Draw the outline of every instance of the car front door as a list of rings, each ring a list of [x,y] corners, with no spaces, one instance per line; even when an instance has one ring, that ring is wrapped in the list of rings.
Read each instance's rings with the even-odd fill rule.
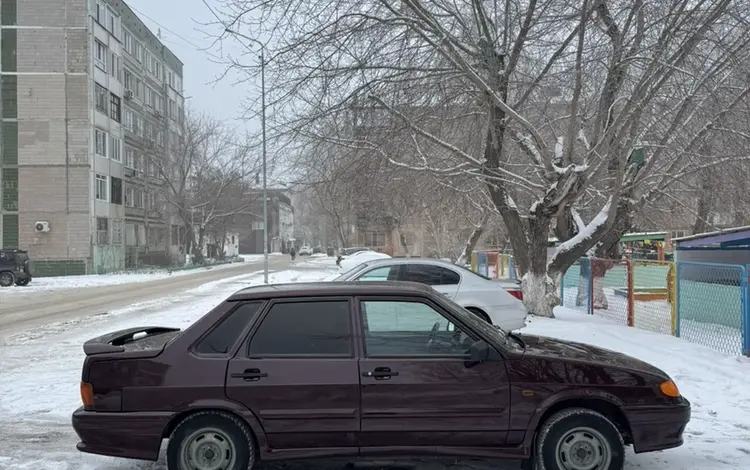
[[[502,446],[508,434],[510,407],[510,388],[505,365],[498,353],[493,354],[493,360],[475,364],[467,363],[468,346],[478,338],[459,325],[449,329],[450,318],[438,306],[427,301],[401,298],[363,298],[359,299],[359,317],[363,341],[359,367],[361,378],[361,406],[362,420],[360,442],[362,453],[374,447],[391,446]]]
[[[459,289],[460,281],[460,276],[453,272],[442,267],[428,264],[410,263],[404,266],[398,279],[402,281],[416,282],[429,285],[434,289],[452,300],[455,299]]]
[[[266,434],[269,446],[273,449],[331,448],[350,448],[343,454],[356,455],[358,451],[358,435],[360,424],[360,389],[358,363],[354,353],[351,305],[353,301],[348,298],[300,299],[273,302],[252,332],[246,343],[228,365],[226,377],[226,395],[230,399],[243,404],[257,416]]]

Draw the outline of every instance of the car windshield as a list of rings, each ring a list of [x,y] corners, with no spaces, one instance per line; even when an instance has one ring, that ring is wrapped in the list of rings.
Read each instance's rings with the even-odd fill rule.
[[[351,268],[343,273],[339,276],[333,279],[333,281],[341,281],[345,280],[352,274],[367,267],[369,265],[366,263],[362,263]]]

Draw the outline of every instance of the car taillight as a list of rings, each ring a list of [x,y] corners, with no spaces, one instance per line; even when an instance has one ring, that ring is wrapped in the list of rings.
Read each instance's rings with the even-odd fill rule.
[[[523,294],[522,290],[518,289],[516,290],[508,290],[509,293],[514,297],[522,301],[523,301]]]
[[[93,386],[89,383],[81,382],[80,387],[80,392],[83,405],[85,409],[92,409],[94,405],[94,393]]]

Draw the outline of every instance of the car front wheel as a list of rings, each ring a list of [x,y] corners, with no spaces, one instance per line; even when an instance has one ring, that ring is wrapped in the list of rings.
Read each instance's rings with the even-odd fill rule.
[[[14,276],[11,272],[6,271],[4,272],[0,272],[0,287],[8,287],[13,285],[15,281],[15,277]]]
[[[256,454],[251,433],[246,424],[236,417],[227,413],[208,411],[194,414],[188,417],[177,425],[170,438],[167,449],[167,464],[169,470],[244,470],[253,468],[256,458]]]
[[[624,442],[621,434],[613,422],[600,413],[584,408],[573,408],[560,411],[548,419],[542,427],[537,437],[535,449],[536,469],[541,470],[621,470],[624,465]]]
[[[21,286],[22,287],[27,285],[30,283],[31,279],[30,277],[24,277],[26,278],[17,279],[15,283],[17,286]]]

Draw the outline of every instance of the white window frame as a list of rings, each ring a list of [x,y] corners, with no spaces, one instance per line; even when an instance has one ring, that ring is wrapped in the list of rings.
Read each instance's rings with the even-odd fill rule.
[[[124,167],[135,170],[136,150],[130,147],[125,147],[124,154]]]
[[[95,154],[102,157],[107,158],[108,154],[107,152],[108,142],[108,135],[106,131],[96,128],[94,129],[95,135]]]
[[[124,204],[126,207],[133,208],[134,206],[134,198],[135,198],[134,194],[135,194],[133,186],[125,186],[123,193]]]
[[[108,50],[107,46],[98,40],[94,39],[95,44],[94,59],[95,66],[105,72],[107,72]]]
[[[122,154],[122,141],[120,138],[110,135],[109,142],[109,158],[114,161],[121,162]]]
[[[95,176],[95,196],[97,200],[107,202],[109,199],[109,177],[105,175],[99,174],[97,173]],[[102,196],[101,192],[102,188],[104,193]]]

